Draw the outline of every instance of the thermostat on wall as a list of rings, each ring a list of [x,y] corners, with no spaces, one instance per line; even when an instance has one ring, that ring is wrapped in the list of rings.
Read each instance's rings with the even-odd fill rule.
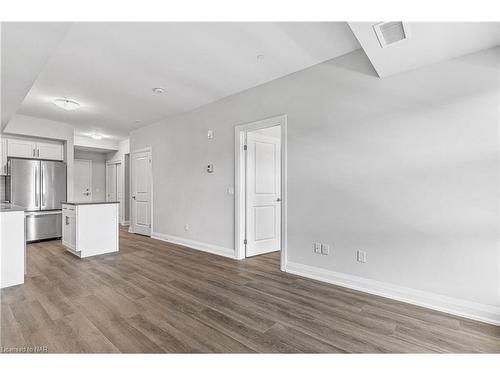
[[[208,164],[206,169],[208,173],[212,173],[214,172],[214,168],[213,164]]]

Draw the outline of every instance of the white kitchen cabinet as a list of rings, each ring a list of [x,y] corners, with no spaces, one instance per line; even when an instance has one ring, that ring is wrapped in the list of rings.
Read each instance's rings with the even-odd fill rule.
[[[0,230],[1,234],[0,239],[0,288],[4,288],[24,283],[25,267],[25,214],[22,208],[18,207],[13,209],[9,208],[5,209],[0,205]]]
[[[43,143],[37,142],[37,158],[43,159],[56,160],[64,160],[63,149],[63,145],[56,143]]]
[[[71,207],[72,206],[63,206],[62,239],[63,245],[71,250],[76,251],[76,225],[77,227],[76,218],[76,214],[75,210],[76,210],[75,206]]]
[[[0,137],[0,175],[6,175],[7,173],[7,139],[3,137]]]
[[[36,142],[28,140],[18,139],[7,139],[7,155],[10,157],[32,158],[36,157]]]
[[[60,143],[56,143],[21,139],[9,138],[7,141],[7,154],[9,157],[32,158],[51,160],[64,160],[64,146]]]
[[[118,202],[67,202],[62,205],[63,218],[62,225],[62,243],[68,251],[77,256],[82,258],[119,251],[118,224],[119,226],[118,213]]]

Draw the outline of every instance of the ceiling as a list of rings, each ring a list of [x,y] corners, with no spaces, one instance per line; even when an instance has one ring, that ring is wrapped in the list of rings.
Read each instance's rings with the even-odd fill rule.
[[[76,134],[100,133],[111,138],[125,138],[131,130],[192,109],[255,86],[350,52],[359,48],[358,42],[345,22],[325,23],[73,23],[46,63],[17,112],[21,114],[74,124]],[[52,99],[61,97],[71,98],[81,103],[82,107],[74,111],[65,111],[52,104]],[[152,93],[153,87],[165,87],[165,94]],[[31,36],[33,41],[45,37],[38,31]]]
[[[76,135],[83,136],[97,132],[103,135],[105,140],[121,140],[132,130],[215,101],[222,98],[342,55],[362,47],[380,77],[385,77],[495,46],[500,44],[500,23],[427,23],[409,22],[411,38],[382,49],[373,29],[374,22],[226,23],[174,23],[170,22],[152,23],[51,23],[2,23],[2,129],[14,113],[68,123],[74,126]],[[51,102],[60,97],[74,99],[83,105],[75,111],[64,111]],[[156,94],[151,90],[156,87],[163,87],[166,93]]]
[[[382,49],[372,26],[380,22],[350,22],[349,25],[354,33],[379,76],[384,77],[447,60],[496,46],[500,44],[500,22],[409,22],[410,38]]]
[[[1,26],[1,127],[2,130],[15,112],[16,112],[42,70],[46,62],[65,36],[69,29],[71,23],[44,23],[40,22],[26,23],[7,23],[3,22]]]

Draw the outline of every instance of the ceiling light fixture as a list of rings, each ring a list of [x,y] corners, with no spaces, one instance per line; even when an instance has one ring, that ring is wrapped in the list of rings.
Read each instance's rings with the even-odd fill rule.
[[[152,91],[157,94],[163,94],[165,91],[165,89],[160,87],[155,87],[157,88],[153,88]]]
[[[102,135],[101,135],[97,133],[93,133],[90,135],[93,139],[97,140],[101,140],[102,139]]]
[[[80,104],[77,102],[76,101],[64,98],[57,98],[59,99],[54,99],[53,102],[55,105],[61,108],[69,111],[77,109],[80,107]]]

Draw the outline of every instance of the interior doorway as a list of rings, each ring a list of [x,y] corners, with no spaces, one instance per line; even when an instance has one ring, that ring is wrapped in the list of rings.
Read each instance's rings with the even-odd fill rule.
[[[74,159],[74,197],[75,201],[82,201],[87,202],[92,200],[92,160]]]
[[[108,161],[106,164],[106,201],[112,202],[119,201],[119,220],[121,224],[123,222],[124,212],[123,179],[123,170],[121,161]]]
[[[277,251],[281,251],[281,266],[283,270],[286,257],[286,116],[279,116],[236,127],[235,140],[236,159],[235,198],[236,209],[235,218],[236,237],[235,242],[237,259],[241,259]]]

